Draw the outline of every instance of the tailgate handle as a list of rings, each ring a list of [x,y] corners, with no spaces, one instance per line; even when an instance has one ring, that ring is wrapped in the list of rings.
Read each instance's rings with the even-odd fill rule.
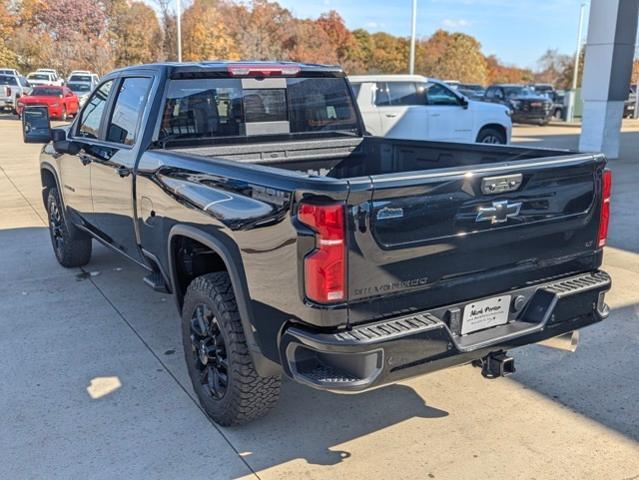
[[[484,195],[497,194],[515,191],[522,185],[523,179],[523,174],[513,174],[511,175],[506,175],[483,178],[481,184],[481,190]]]

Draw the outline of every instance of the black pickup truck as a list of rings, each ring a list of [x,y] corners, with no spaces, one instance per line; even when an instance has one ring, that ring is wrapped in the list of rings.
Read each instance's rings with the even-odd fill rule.
[[[531,123],[543,126],[549,123],[554,113],[553,104],[553,100],[541,93],[536,92],[526,86],[511,84],[490,85],[486,90],[484,96],[484,101],[488,102],[501,104],[511,109],[511,115],[513,123]]]
[[[104,77],[72,124],[51,130],[37,128],[47,110],[27,109],[23,118],[25,140],[44,143],[40,161],[43,200],[48,210],[53,251],[63,267],[79,267],[90,261],[93,239],[103,243],[146,269],[145,282],[156,291],[173,293],[181,317],[185,358],[194,389],[207,413],[223,426],[244,423],[265,414],[278,399],[282,373],[308,386],[339,392],[359,391],[459,364],[474,362],[486,377],[497,377],[515,370],[508,349],[563,335],[604,319],[609,312],[603,296],[610,287],[610,277],[600,269],[608,222],[611,177],[604,156],[505,146],[408,141],[367,136],[344,73],[336,67],[287,63],[206,62],[139,66],[118,70]]]

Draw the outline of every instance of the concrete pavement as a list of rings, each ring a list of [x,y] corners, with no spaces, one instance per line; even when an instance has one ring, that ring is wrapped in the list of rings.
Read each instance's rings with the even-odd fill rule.
[[[636,239],[639,174],[639,125],[628,125],[622,139],[622,160],[614,163],[613,218],[605,268],[613,275],[614,289],[608,298],[613,311],[610,320],[583,331],[581,347],[573,354],[532,346],[514,351],[519,372],[511,378],[486,382],[473,367],[455,368],[352,397],[319,392],[285,381],[279,406],[267,417],[243,428],[225,429],[210,424],[194,400],[183,363],[177,313],[172,298],[155,293],[142,284],[142,271],[96,244],[92,262],[85,269],[65,270],[56,263],[50,246],[41,199],[37,159],[39,147],[21,144],[19,122],[6,116],[0,119],[0,370],[5,377],[0,392],[0,478],[343,478],[531,479],[588,478],[622,479],[639,478],[639,302],[639,243]],[[576,147],[578,130],[561,127],[516,128],[515,141],[539,146]]]

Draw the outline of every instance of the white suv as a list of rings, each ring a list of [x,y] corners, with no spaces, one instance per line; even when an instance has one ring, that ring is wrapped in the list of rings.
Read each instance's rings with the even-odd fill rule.
[[[364,75],[349,77],[351,84],[367,130],[371,135],[403,139],[504,144],[510,143],[512,127],[509,109],[505,106],[470,100],[440,81],[417,75]]]

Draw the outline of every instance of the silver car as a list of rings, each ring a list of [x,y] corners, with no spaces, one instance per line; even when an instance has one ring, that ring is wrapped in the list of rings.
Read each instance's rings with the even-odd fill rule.
[[[79,106],[81,107],[84,105],[93,89],[94,85],[88,82],[68,82],[67,87],[79,98]]]

